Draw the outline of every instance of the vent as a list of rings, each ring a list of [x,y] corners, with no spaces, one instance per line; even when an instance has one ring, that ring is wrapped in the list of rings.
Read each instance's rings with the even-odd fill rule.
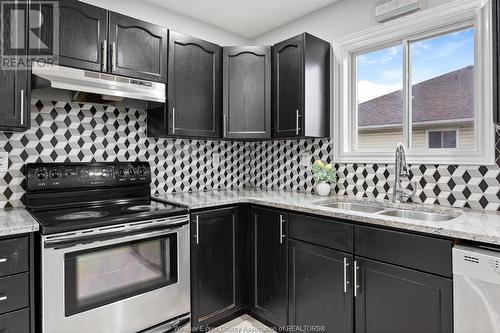
[[[470,262],[472,263],[479,264],[480,262],[479,258],[478,257],[474,257],[466,255],[464,255],[464,261]]]

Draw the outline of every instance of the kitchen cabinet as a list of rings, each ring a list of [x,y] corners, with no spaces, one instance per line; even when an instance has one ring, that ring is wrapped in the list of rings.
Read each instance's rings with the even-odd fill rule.
[[[225,138],[240,139],[266,139],[271,137],[271,48],[267,46],[236,46],[223,48],[223,134]]]
[[[355,268],[357,277],[354,282],[358,286],[355,295],[355,321],[356,333],[374,332],[395,333],[414,333],[418,332],[441,333],[449,333],[453,332],[452,323],[452,280],[417,271],[363,258],[355,258]]]
[[[166,82],[167,74],[168,29],[163,27],[113,12],[75,0],[59,1],[59,53],[55,63],[64,66],[113,74],[151,81]],[[52,46],[52,24],[44,24],[41,29],[42,40]],[[49,21],[53,16],[48,14],[43,17]],[[43,10],[50,10],[49,6]]]
[[[496,124],[500,124],[500,82],[499,84],[500,76],[500,40],[499,42],[500,34],[500,7],[499,0],[492,0],[492,22],[493,54],[493,110],[494,120]]]
[[[26,131],[30,126],[30,101],[31,83],[29,70],[22,68],[6,68],[0,70],[0,99],[2,102],[0,109],[0,131]],[[27,40],[28,37],[27,32],[29,30],[22,26],[10,23],[10,16],[7,15],[2,22],[4,31],[4,36],[15,36],[15,40]],[[7,45],[3,45],[8,56],[22,56],[28,53],[27,45],[22,49],[9,50]],[[28,11],[25,11],[25,22],[28,22]],[[14,32],[11,30],[13,26],[17,28]],[[2,5],[8,1],[0,1]],[[25,2],[19,1],[20,5]],[[12,4],[12,2],[7,3]]]
[[[167,78],[168,34],[168,30],[163,27],[126,16],[111,12],[109,14],[109,33],[110,57],[109,72],[113,74],[160,82],[166,82]]]
[[[176,32],[170,31],[168,57],[168,117],[167,121],[168,135],[175,136],[212,138],[221,138],[221,121],[222,109],[221,102],[222,92],[221,83],[222,75],[221,70],[222,48],[218,45]]]
[[[71,67],[94,71],[107,71],[107,48],[108,14],[107,10],[74,0],[65,0],[59,2],[59,55],[57,63],[63,66]]]
[[[273,83],[272,106],[273,129],[272,133],[274,138],[315,137],[330,137],[330,47],[329,43],[307,33],[286,40],[274,45],[272,50],[273,64],[272,79]]]
[[[349,333],[353,331],[353,312],[352,289],[349,281],[352,281],[351,270],[353,259],[352,255],[331,249],[295,240],[289,240],[289,325],[301,327],[312,326],[320,326],[325,328],[325,332]]]
[[[242,254],[240,248],[241,236],[237,208],[225,208],[191,214],[191,232],[192,238],[191,242],[192,298],[192,326],[196,328],[209,327],[235,313],[241,309],[240,280],[240,258]]]
[[[252,208],[251,235],[251,264],[252,269],[251,280],[251,302],[250,309],[251,313],[268,324],[274,327],[284,327],[288,321],[287,317],[288,301],[287,283],[288,279],[287,264],[287,236],[286,238],[288,214],[278,210],[256,207]]]

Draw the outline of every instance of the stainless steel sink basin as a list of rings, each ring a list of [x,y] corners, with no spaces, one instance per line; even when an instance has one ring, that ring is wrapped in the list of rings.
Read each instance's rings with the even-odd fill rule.
[[[396,217],[407,219],[426,221],[437,221],[435,222],[444,221],[448,221],[457,217],[451,215],[447,215],[423,212],[408,210],[388,210],[379,214],[382,215]]]
[[[345,202],[332,202],[328,203],[324,203],[320,204],[321,206],[326,207],[344,210],[371,213],[375,213],[380,212],[384,210],[384,208],[380,207],[353,203]]]

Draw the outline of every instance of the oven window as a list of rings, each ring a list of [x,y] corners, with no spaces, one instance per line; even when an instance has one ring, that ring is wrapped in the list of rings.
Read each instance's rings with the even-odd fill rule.
[[[175,233],[159,238],[153,238],[75,252],[65,254],[65,314],[68,316],[95,308],[178,282],[177,253],[177,234]]]

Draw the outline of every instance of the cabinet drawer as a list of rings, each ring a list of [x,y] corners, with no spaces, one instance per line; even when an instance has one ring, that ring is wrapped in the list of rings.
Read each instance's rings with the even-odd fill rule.
[[[13,239],[0,241],[0,276],[4,276],[28,271],[29,267],[29,238],[27,237]]]
[[[30,312],[28,308],[21,310],[2,315],[0,317],[0,333],[30,333]]]
[[[27,307],[29,306],[29,276],[28,272],[23,274],[6,277],[0,279],[0,313],[4,313]]]
[[[410,234],[402,232],[357,226],[355,229],[355,251],[356,255],[378,260],[430,273],[451,277],[452,273],[452,257],[451,259],[453,241],[430,237]]]
[[[353,226],[349,224],[329,219],[296,214],[290,214],[290,237],[296,239],[346,252],[352,252],[353,248],[352,240],[353,230]]]

